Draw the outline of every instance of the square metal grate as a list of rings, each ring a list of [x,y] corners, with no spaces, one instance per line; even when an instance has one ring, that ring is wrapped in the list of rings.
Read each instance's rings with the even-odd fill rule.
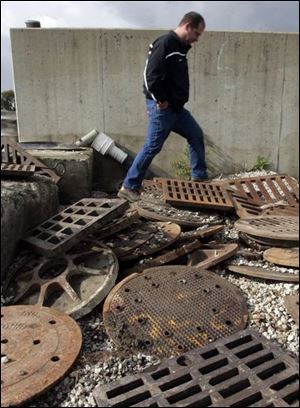
[[[36,251],[47,256],[54,256],[63,253],[90,233],[101,227],[110,221],[115,217],[122,214],[129,206],[127,200],[115,199],[82,199],[44,222],[35,228],[24,240],[33,246]]]
[[[162,407],[245,407],[249,406],[268,407],[299,406],[299,367],[297,361],[282,350],[278,345],[267,340],[256,331],[251,329],[247,329],[228,337],[223,338],[202,348],[193,350],[178,357],[163,360],[161,364],[150,372],[127,376],[116,382],[96,387],[93,394],[98,407],[129,407],[133,406]]]
[[[204,182],[198,182],[170,179],[160,179],[162,184],[164,200],[168,203],[175,205],[194,206],[202,206],[206,208],[214,208],[224,210],[232,210],[233,205],[224,187],[214,183]]]

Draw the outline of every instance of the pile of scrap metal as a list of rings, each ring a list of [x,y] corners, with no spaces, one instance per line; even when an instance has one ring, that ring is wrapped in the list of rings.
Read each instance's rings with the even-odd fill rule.
[[[79,319],[103,302],[103,321],[108,335],[120,349],[135,352],[141,351],[166,359],[151,372],[127,377],[115,383],[94,389],[94,398],[99,406],[253,406],[295,406],[298,395],[298,365],[296,359],[286,353],[277,345],[264,339],[257,331],[246,329],[248,317],[247,304],[241,289],[208,269],[236,254],[239,249],[238,243],[223,243],[217,240],[224,227],[222,223],[224,212],[235,211],[239,218],[234,225],[246,242],[261,248],[278,247],[264,253],[265,259],[297,267],[299,263],[298,241],[299,193],[297,182],[289,176],[275,175],[270,176],[201,182],[165,179],[160,178],[144,182],[144,191],[140,200],[130,208],[126,201],[113,198],[88,198],[80,200],[36,227],[23,240],[33,251],[5,285],[5,293],[17,306],[3,307],[1,314],[2,321],[1,354],[9,359],[3,367],[1,387],[4,406],[23,403],[47,389],[61,378],[75,360],[80,350],[81,337],[79,328],[71,318]],[[286,306],[294,312],[297,299],[287,299]],[[293,275],[294,281],[299,281],[299,275]],[[267,271],[263,270],[262,277],[267,278]]]

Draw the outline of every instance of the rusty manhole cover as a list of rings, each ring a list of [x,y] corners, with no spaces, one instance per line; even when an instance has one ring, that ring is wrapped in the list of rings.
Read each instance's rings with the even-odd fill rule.
[[[235,254],[238,250],[238,245],[234,243],[232,244],[212,244],[202,245],[200,249],[198,249],[188,256],[188,261],[187,265],[205,269],[215,265],[229,258]]]
[[[283,281],[290,282],[299,282],[299,274],[289,273],[278,272],[271,269],[267,269],[260,267],[256,267],[245,265],[238,265],[230,264],[225,266],[230,272],[240,273],[238,274],[269,280]]]
[[[110,249],[97,247],[91,248],[86,248],[82,245],[78,244],[76,248],[77,253],[68,254],[63,257],[52,259],[41,257],[35,257],[12,278],[7,288],[7,296],[14,296],[14,303],[29,304],[34,305],[51,307],[71,315],[73,318],[77,319],[88,313],[104,299],[114,285],[117,277],[118,269],[118,262],[116,256]]]
[[[284,297],[284,303],[286,307],[286,308],[296,323],[299,328],[299,295],[291,296],[290,295]]]
[[[266,261],[279,265],[288,266],[296,268],[299,268],[299,248],[270,248],[263,253],[263,257]]]
[[[136,350],[145,350],[152,354],[169,356],[179,354],[191,349],[202,346],[223,336],[229,335],[245,327],[248,315],[246,303],[241,291],[233,285],[212,272],[184,266],[166,266],[147,269],[142,274],[133,274],[123,280],[111,291],[104,304],[103,311],[103,319],[108,334],[117,345],[126,348],[131,347]]]
[[[18,305],[1,308],[1,356],[7,358],[7,364],[1,364],[1,406],[9,406],[21,404],[49,389],[52,385],[62,378],[72,366],[80,351],[82,340],[80,328],[72,318],[61,312],[48,308],[43,307]]]
[[[295,241],[299,239],[299,217],[277,216],[265,216],[255,218],[243,219],[236,221],[235,226],[237,230],[254,236],[266,238],[270,239],[290,240]]]

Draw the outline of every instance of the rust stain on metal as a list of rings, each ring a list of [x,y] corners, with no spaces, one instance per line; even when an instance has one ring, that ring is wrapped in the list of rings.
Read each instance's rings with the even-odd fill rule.
[[[46,391],[65,375],[75,361],[81,349],[82,339],[80,328],[73,319],[61,312],[49,308],[33,306],[20,306],[1,307],[1,356],[5,355],[9,362],[1,366],[1,406],[20,405]]]
[[[266,261],[279,265],[288,266],[296,268],[299,268],[299,248],[270,248],[263,253],[263,257]]]
[[[145,350],[149,353],[168,356],[181,353],[207,343],[225,335],[231,334],[245,327],[248,316],[246,303],[241,291],[236,287],[212,272],[184,266],[166,266],[148,269],[140,274],[133,274],[123,280],[111,291],[104,304],[103,313],[104,323],[108,334],[117,345],[126,348],[131,347],[136,350]]]

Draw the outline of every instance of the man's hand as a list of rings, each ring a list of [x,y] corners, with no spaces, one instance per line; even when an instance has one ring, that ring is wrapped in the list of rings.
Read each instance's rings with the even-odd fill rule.
[[[160,102],[160,100],[157,104],[157,107],[162,110],[167,109],[169,107],[169,103],[168,101]]]

